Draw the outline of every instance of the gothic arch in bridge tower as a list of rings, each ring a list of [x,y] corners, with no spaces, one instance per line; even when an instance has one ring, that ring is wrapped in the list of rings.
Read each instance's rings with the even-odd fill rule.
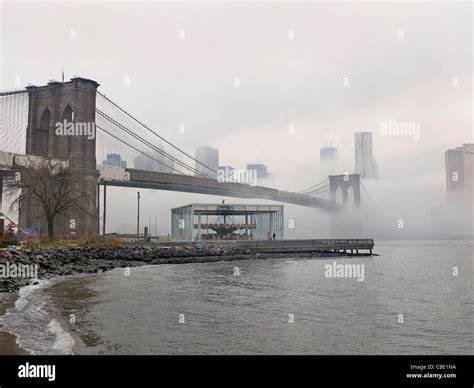
[[[335,194],[334,201],[341,204],[343,203],[343,191],[341,187],[339,185],[336,189]]]
[[[353,205],[359,208],[361,204],[360,185],[360,174],[343,174],[341,175],[333,175],[329,176],[330,186],[330,199],[334,202],[338,202],[338,195],[339,189],[342,193],[342,204],[347,205]]]
[[[46,107],[43,111],[41,115],[36,133],[37,155],[44,156],[48,156],[49,152],[49,138],[51,115],[50,110]]]
[[[52,154],[56,156],[61,159],[69,159],[71,151],[72,145],[72,137],[67,135],[63,134],[63,136],[55,136],[56,151]],[[62,112],[60,123],[65,123],[65,122],[69,123],[74,121],[74,111],[70,104],[71,103],[67,103]]]
[[[348,184],[347,191],[347,204],[352,206],[355,205],[354,189],[352,185],[353,184],[349,185]]]

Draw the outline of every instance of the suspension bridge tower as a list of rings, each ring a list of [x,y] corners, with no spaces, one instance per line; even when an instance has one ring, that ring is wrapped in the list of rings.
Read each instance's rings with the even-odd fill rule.
[[[361,205],[360,175],[361,174],[344,174],[340,175],[329,175],[329,182],[330,200],[336,203],[337,192],[339,188],[342,193],[342,204],[347,205],[349,196],[349,190],[352,190],[353,194],[354,206],[360,209]]]
[[[58,216],[55,225],[55,232],[67,234],[86,235],[93,235],[97,233],[97,182],[99,174],[96,165],[96,136],[95,124],[96,102],[96,91],[99,84],[93,80],[76,77],[67,82],[50,81],[46,86],[28,86],[28,121],[26,133],[26,154],[68,160],[70,168],[82,180],[85,194],[81,204],[84,211],[73,213],[67,216]],[[43,234],[47,230],[46,221],[40,214],[42,210],[29,198],[20,208],[19,218],[21,227],[32,227]],[[58,135],[55,130],[58,123],[66,123],[74,123],[75,128],[93,128],[93,136],[81,134],[76,131],[74,135]]]
[[[361,204],[361,183],[359,174],[349,174],[345,173],[340,175],[329,175],[329,190],[330,200],[334,202],[338,202],[344,205],[344,210],[330,218],[329,227],[331,237],[336,238],[354,238],[354,236],[360,237],[364,236],[364,223],[362,219]]]

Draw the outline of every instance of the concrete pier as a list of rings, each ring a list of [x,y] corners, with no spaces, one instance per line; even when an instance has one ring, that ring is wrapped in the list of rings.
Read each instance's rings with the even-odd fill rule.
[[[186,241],[176,241],[174,242],[166,241],[161,242],[157,241],[148,243],[152,245],[173,247],[174,246],[185,246],[190,245],[192,246],[202,244],[205,246],[212,246],[235,247],[246,249],[259,253],[298,253],[311,252],[346,253],[350,250],[350,254],[355,256],[360,255],[371,255],[375,244],[373,239],[309,239],[305,240],[217,240],[196,242]],[[135,240],[136,245],[142,245],[142,241]],[[355,249],[356,253],[352,253]]]

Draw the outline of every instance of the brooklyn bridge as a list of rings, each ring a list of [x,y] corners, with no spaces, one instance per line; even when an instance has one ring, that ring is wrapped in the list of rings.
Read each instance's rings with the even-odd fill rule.
[[[30,85],[20,90],[0,92],[0,199],[4,181],[33,160],[50,158],[62,161],[79,172],[88,194],[85,204],[87,211],[74,215],[78,233],[96,234],[100,232],[99,218],[99,185],[166,190],[240,198],[262,199],[320,209],[324,211],[337,212],[350,205],[361,207],[361,193],[364,189],[357,174],[332,175],[327,179],[299,192],[295,192],[234,182],[220,182],[216,177],[217,171],[198,160],[179,146],[173,143],[98,90],[99,85],[96,81],[80,77],[75,77],[66,82],[51,81],[43,86]],[[19,208],[19,227],[45,231],[45,225],[30,202]],[[134,168],[105,165],[99,162],[110,154],[119,155],[124,160],[142,159],[154,165],[160,165],[159,169]],[[61,136],[56,129],[62,123],[75,123],[74,129],[85,129],[81,135],[63,128],[65,136]],[[341,193],[342,200],[336,202],[336,193]],[[325,193],[329,193],[329,199],[320,197]],[[57,225],[60,231],[65,225]],[[91,137],[90,127],[95,130]]]

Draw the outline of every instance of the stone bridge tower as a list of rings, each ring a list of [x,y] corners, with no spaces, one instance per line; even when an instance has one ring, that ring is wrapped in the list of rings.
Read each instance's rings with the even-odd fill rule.
[[[330,200],[334,202],[338,202],[338,192],[340,191],[342,195],[342,204],[346,206],[345,211],[335,213],[329,220],[329,229],[331,238],[358,238],[367,237],[364,230],[364,224],[362,219],[361,208],[360,174],[347,174],[329,176],[329,182]],[[349,199],[349,193],[351,190],[353,194],[353,203]]]
[[[354,200],[354,205],[360,209],[361,203],[360,180],[360,174],[344,174],[340,175],[329,175],[330,187],[330,200],[336,202],[337,191],[339,187],[342,192],[342,204],[347,205],[348,203],[348,191],[350,188],[353,190]]]
[[[50,81],[46,86],[27,86],[29,101],[28,124],[26,134],[26,154],[69,160],[70,168],[82,178],[87,193],[81,206],[87,211],[66,216],[58,216],[55,225],[55,233],[83,235],[93,235],[98,232],[97,211],[97,181],[99,174],[97,170],[96,163],[95,111],[96,105],[96,90],[99,84],[93,80],[77,77],[67,82]],[[46,233],[47,225],[45,220],[37,206],[32,205],[32,200],[28,199],[20,208],[20,227],[33,227],[41,233]],[[94,139],[86,135],[71,135],[57,136],[55,130],[56,123],[65,121],[76,123],[94,125]],[[74,219],[75,229],[70,228],[70,219]]]

